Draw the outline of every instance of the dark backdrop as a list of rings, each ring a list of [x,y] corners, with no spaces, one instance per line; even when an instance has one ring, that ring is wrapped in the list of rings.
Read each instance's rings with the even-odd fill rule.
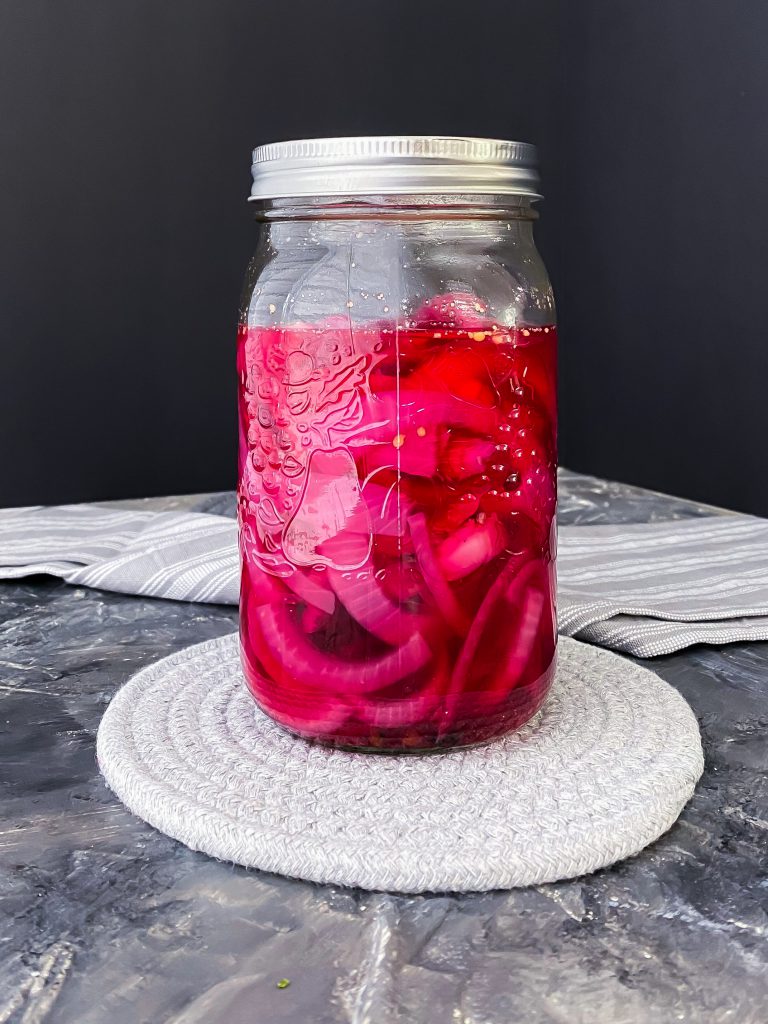
[[[768,515],[763,283],[768,265],[768,5],[761,0],[477,0],[473,4],[408,0],[108,0],[5,0],[0,8],[0,453],[0,506],[228,488],[234,484],[234,326],[241,279],[254,236],[248,211],[249,151],[258,142],[308,135],[410,133],[493,135],[535,141],[541,148],[545,193],[538,239],[553,276],[561,320],[561,454],[568,466]]]

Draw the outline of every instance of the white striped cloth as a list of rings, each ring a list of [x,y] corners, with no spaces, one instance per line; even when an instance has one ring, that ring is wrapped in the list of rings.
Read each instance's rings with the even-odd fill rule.
[[[111,509],[88,504],[0,510],[0,578],[19,578],[36,574],[52,574],[71,584],[118,592],[187,601],[237,604],[239,592],[239,569],[236,522],[220,516],[196,513]]]
[[[768,521],[745,516],[725,515],[684,520],[620,526],[575,526],[559,528],[558,579],[558,624],[560,633],[641,657],[651,657],[670,653],[698,643],[715,644],[768,639]]]
[[[637,525],[560,527],[559,534],[559,632],[641,657],[666,654],[697,643],[722,644],[730,642],[768,639],[768,521],[735,515]],[[71,584],[166,599],[237,604],[239,588],[239,567],[235,521],[221,516],[197,513],[107,509],[92,504],[0,510],[0,578],[13,579],[41,573],[57,576]]]

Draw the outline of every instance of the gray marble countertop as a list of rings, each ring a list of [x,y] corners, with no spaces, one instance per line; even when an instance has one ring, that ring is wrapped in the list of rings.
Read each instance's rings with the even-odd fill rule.
[[[133,672],[167,653],[235,629],[234,609],[135,598],[80,589],[41,578],[0,586],[0,699],[2,824],[0,828],[0,1024],[396,1024],[635,1024],[677,1022],[761,1024],[768,1018],[768,752],[764,737],[768,713],[768,643],[695,649],[652,661],[652,667],[690,701],[701,723],[707,767],[694,797],[671,832],[629,862],[574,881],[508,892],[402,897],[317,886],[229,866],[191,852],[130,815],[104,787],[94,761],[94,741],[99,719],[114,692]],[[634,522],[712,514],[719,511],[635,488],[562,473],[560,518],[567,523]],[[145,506],[231,512],[231,495],[146,501]]]

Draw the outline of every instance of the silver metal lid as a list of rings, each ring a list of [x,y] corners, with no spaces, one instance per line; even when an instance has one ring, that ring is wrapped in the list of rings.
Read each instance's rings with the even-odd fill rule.
[[[253,152],[251,200],[316,196],[403,194],[481,194],[518,195],[540,199],[536,148],[528,143],[466,137],[418,136],[365,136],[357,137],[297,140],[259,146]]]

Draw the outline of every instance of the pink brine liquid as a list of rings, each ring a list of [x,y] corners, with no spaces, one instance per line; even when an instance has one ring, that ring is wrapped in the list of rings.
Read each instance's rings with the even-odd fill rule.
[[[368,750],[426,750],[473,744],[504,734],[526,722],[542,704],[552,680],[556,644],[553,522],[556,496],[556,332],[554,326],[498,327],[470,295],[447,295],[424,305],[407,329],[387,323],[350,327],[345,318],[314,324],[241,328],[238,340],[240,427],[240,481],[238,501],[242,563],[241,636],[244,670],[251,693],[270,716],[295,733],[331,744]]]

